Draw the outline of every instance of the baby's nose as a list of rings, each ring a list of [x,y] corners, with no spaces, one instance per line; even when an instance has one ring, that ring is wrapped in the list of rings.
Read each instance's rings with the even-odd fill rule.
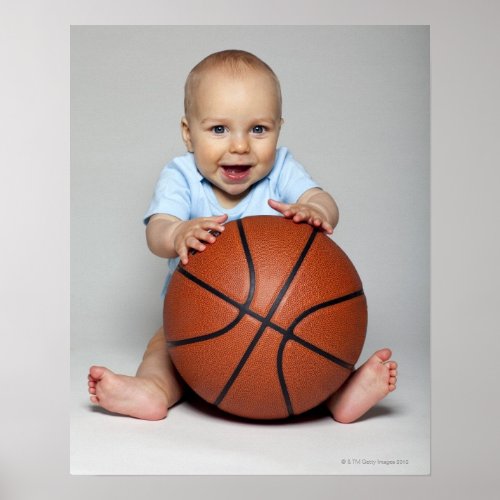
[[[247,153],[248,153],[249,149],[249,142],[246,136],[242,134],[238,134],[238,135],[233,136],[231,142],[231,152],[240,154]]]

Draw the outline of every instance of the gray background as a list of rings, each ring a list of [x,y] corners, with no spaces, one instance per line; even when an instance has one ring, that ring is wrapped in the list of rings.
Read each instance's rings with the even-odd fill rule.
[[[429,472],[429,299],[430,95],[429,28],[424,26],[388,27],[229,26],[81,27],[71,29],[71,299],[72,406],[71,469],[74,474],[106,473],[121,474],[253,474],[424,474]],[[147,341],[161,323],[162,302],[159,296],[165,273],[165,262],[148,253],[141,221],[162,166],[171,158],[184,152],[179,130],[185,77],[196,63],[211,52],[227,48],[251,50],[273,67],[282,84],[285,124],[278,144],[287,146],[340,205],[341,218],[334,237],[353,260],[362,278],[369,305],[369,327],[361,361],[381,347],[390,346],[400,366],[399,389],[355,426],[336,425],[327,414],[296,424],[246,424],[219,418],[187,403],[174,408],[165,422],[146,425],[89,408],[84,385],[90,364],[102,364],[121,373],[134,374]],[[343,465],[341,460],[357,459],[408,460],[409,464],[391,466]],[[118,438],[125,429],[129,436],[125,441]],[[141,450],[132,459],[130,450]]]
[[[377,2],[320,0],[288,4],[286,9],[258,0],[235,10],[233,1],[223,0],[207,4],[201,0],[185,1],[174,10],[163,1],[150,0],[139,5],[96,1],[52,2],[51,8],[34,1],[21,2],[2,2],[2,36],[11,43],[0,45],[6,69],[0,82],[3,116],[0,126],[4,140],[0,152],[4,182],[0,183],[3,227],[1,299],[2,362],[1,371],[4,378],[2,405],[0,490],[4,499],[25,499],[138,497],[211,498],[252,498],[256,495],[331,498],[332,492],[355,497],[386,498],[389,493],[417,499],[430,494],[460,498],[495,498],[498,486],[498,408],[496,380],[498,354],[497,285],[500,270],[495,263],[499,250],[497,198],[498,177],[495,159],[499,157],[498,132],[500,71],[496,62],[500,36],[497,27],[500,6],[493,2],[439,1],[428,3],[394,0]],[[203,23],[402,24],[431,24],[432,110],[432,315],[432,477],[286,477],[216,477],[77,477],[68,474],[69,435],[67,431],[69,396],[69,24]],[[19,202],[18,192],[23,188],[29,197]]]

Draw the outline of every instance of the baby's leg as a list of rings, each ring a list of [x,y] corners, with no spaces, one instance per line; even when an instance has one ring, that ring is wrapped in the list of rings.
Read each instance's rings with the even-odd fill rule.
[[[91,366],[88,378],[90,400],[111,412],[122,414],[146,420],[158,420],[166,417],[168,409],[176,403],[182,396],[182,383],[168,355],[163,331],[161,327],[155,334],[149,343],[135,377],[116,374],[104,367],[98,366]]]
[[[390,359],[392,352],[388,349],[381,349],[373,354],[366,362],[351,375],[341,387],[326,403],[335,420],[342,423],[350,423],[358,419],[388,394],[396,389],[397,371],[397,363]]]

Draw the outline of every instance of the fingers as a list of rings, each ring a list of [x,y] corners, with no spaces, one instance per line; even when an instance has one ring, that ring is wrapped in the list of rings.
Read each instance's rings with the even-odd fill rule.
[[[307,221],[311,217],[307,212],[307,208],[303,205],[282,203],[272,199],[268,199],[268,204],[274,209],[280,213],[287,218],[292,218],[296,222],[300,222]]]
[[[271,207],[281,213],[284,217],[292,219],[296,223],[305,222],[329,234],[333,234],[333,228],[331,224],[323,218],[317,210],[310,206],[303,204],[290,204],[282,203],[272,199],[267,202]]]
[[[203,252],[206,248],[206,244],[213,244],[216,240],[217,233],[223,232],[225,228],[223,224],[228,218],[227,213],[222,215],[210,217],[193,219],[185,222],[179,227],[175,240],[175,249],[181,261],[185,265],[188,263],[190,251],[194,250],[198,252]]]
[[[271,207],[279,210],[278,206],[279,207],[285,204],[273,199],[269,199],[268,202],[268,203]]]
[[[188,263],[188,247],[186,246],[184,246],[176,250],[179,256],[180,260],[182,264],[187,265]]]
[[[215,237],[209,233],[205,231],[206,236],[202,237],[189,236],[183,241],[181,241],[180,246],[176,249],[181,261],[185,266],[189,260],[188,256],[190,251],[194,250],[198,252],[203,252],[206,248],[206,244],[202,242],[205,241],[209,243],[213,243],[215,241]]]
[[[221,222],[225,222],[227,220],[228,216],[227,214],[221,214],[221,215],[210,217],[213,219],[221,223]]]
[[[333,228],[331,224],[325,221],[325,222],[322,223],[321,228],[328,234],[333,234]]]
[[[269,206],[283,215],[288,218],[291,217],[292,213],[290,210],[291,205],[285,203],[279,202],[273,199],[269,199],[268,202]]]

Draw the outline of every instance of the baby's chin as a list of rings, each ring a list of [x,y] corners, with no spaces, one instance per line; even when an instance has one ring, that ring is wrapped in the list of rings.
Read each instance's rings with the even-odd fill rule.
[[[212,186],[217,199],[223,208],[232,208],[238,204],[241,200],[245,198],[249,191],[251,186],[241,184],[237,185],[231,185],[227,186],[222,183],[212,183]]]

